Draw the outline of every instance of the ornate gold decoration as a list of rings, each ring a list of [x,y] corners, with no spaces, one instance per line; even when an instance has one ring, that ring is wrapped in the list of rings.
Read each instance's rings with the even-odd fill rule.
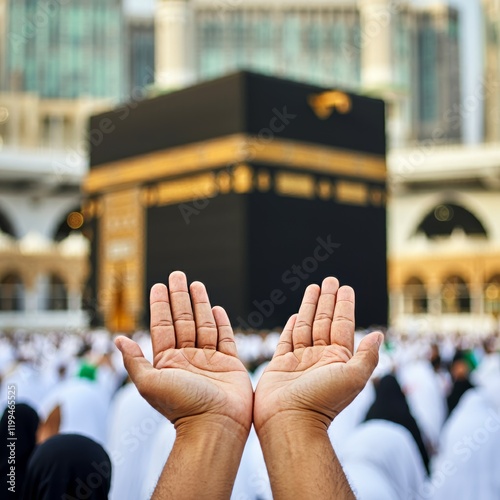
[[[309,174],[300,174],[284,172],[278,172],[275,176],[275,188],[277,193],[286,196],[294,196],[311,199],[315,197],[315,181],[313,176]]]
[[[357,177],[368,180],[386,181],[386,169],[384,157],[338,149],[331,147],[286,140],[280,140],[276,139],[266,144],[262,144],[259,150],[255,152],[253,163],[257,162],[300,170],[304,170],[331,175]]]
[[[257,186],[259,190],[265,192],[270,190],[271,186],[271,176],[268,170],[260,170],[257,174]]]
[[[376,188],[372,188],[370,191],[370,201],[372,205],[377,206],[382,206],[385,202],[385,194],[383,189]]]
[[[336,196],[337,200],[343,203],[353,204],[366,205],[368,201],[368,188],[366,184],[354,182],[342,181],[338,181],[336,185]]]
[[[236,193],[246,193],[251,191],[253,187],[253,172],[252,168],[245,164],[241,164],[234,168],[233,173],[233,188]]]
[[[335,110],[342,114],[346,114],[350,112],[352,108],[352,102],[350,97],[346,93],[339,91],[335,91],[331,90],[320,94],[315,94],[308,97],[308,104],[311,106],[317,117],[324,120],[330,117],[334,110]]]
[[[197,199],[206,198],[210,198],[216,196],[218,192],[214,173],[207,173],[194,176],[186,177],[169,181],[163,182],[157,185],[157,197],[155,205],[163,205],[181,203]]]
[[[122,188],[163,180],[169,177],[198,173],[203,170],[218,169],[232,163],[240,157],[244,163],[249,161],[253,164],[264,163],[292,169],[308,170],[329,175],[345,175],[374,180],[386,180],[386,165],[384,157],[326,146],[276,138],[268,143],[259,143],[259,148],[244,148],[245,143],[258,140],[245,134],[236,134],[220,138],[150,153],[140,156],[98,166],[91,169],[83,185],[86,194],[101,193],[110,189]]]
[[[75,230],[79,229],[83,226],[84,222],[84,217],[82,213],[78,212],[72,212],[68,215],[67,219],[67,223],[70,228]]]
[[[330,180],[326,179],[322,179],[318,182],[317,189],[317,193],[320,198],[324,200],[329,200],[332,196],[332,184]]]
[[[99,261],[98,292],[99,306],[104,313],[105,325],[113,331],[131,332],[136,327],[143,310],[144,272],[144,208],[142,204],[143,192],[139,187],[130,190],[109,193],[103,196],[104,211],[99,226]]]
[[[226,194],[230,192],[231,190],[231,177],[230,173],[226,170],[224,170],[217,173],[217,181],[219,192],[222,194]]]

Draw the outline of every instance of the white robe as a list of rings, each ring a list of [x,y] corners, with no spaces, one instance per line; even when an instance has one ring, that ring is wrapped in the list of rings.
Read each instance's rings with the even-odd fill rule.
[[[418,492],[425,478],[425,469],[418,449],[412,436],[407,429],[397,424],[381,420],[370,420],[357,427],[344,447],[341,463],[358,500],[387,500],[398,499],[410,500],[418,498]]]
[[[158,427],[165,419],[142,398],[134,384],[129,383],[117,392],[111,406],[108,422],[108,444],[107,448],[111,459],[113,470],[110,496],[110,500],[119,500],[129,498],[142,498],[141,494],[146,475],[151,447],[158,438]]]
[[[435,500],[462,499],[467,500],[487,500],[500,499],[500,476],[499,472],[500,454],[500,377],[490,382],[486,388],[472,389],[466,392],[446,423],[443,429],[439,454],[431,464],[431,481],[426,487],[423,497]]]
[[[329,436],[334,449],[339,457],[341,456],[344,448],[355,428],[362,423],[368,411],[375,399],[375,389],[370,379],[358,396],[333,420],[328,430]]]
[[[428,361],[420,360],[400,367],[397,374],[398,380],[406,397],[410,410],[416,421],[423,435],[423,439],[431,443],[433,449],[437,448],[442,427],[447,415],[447,407],[445,398],[441,387],[441,383],[439,378]]]
[[[142,499],[149,499],[153,492],[166,462],[172,450],[176,436],[176,432],[173,424],[164,417],[158,428],[144,462],[145,468],[145,472],[141,487],[141,495],[135,498]],[[127,497],[115,497],[118,498],[129,498]]]
[[[105,447],[107,428],[106,424],[109,400],[100,386],[95,382],[85,379],[73,378],[58,384],[42,402],[39,413],[42,420],[46,420],[52,411],[59,405],[61,412],[61,420],[59,433],[74,433],[87,436]]]

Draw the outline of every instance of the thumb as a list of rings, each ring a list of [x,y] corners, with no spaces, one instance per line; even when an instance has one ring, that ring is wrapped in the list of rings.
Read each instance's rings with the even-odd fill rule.
[[[152,365],[146,360],[141,349],[137,343],[126,337],[122,336],[115,339],[115,344],[122,354],[124,365],[132,381],[141,393],[141,385],[144,384],[144,380],[154,369]]]
[[[373,332],[363,338],[354,356],[346,363],[346,367],[349,371],[354,380],[358,383],[360,392],[366,384],[378,363],[379,357],[379,349],[383,341],[384,337],[381,332]]]

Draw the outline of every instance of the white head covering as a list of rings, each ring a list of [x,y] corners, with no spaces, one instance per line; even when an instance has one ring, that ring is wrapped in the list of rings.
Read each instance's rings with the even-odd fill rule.
[[[134,384],[130,383],[120,389],[116,394],[111,406],[108,422],[108,449],[113,468],[110,496],[110,500],[130,498],[144,498],[141,493],[147,472],[152,445],[159,439],[158,429],[165,419],[142,398]],[[167,446],[162,440],[162,445]],[[164,460],[160,466],[163,467]]]
[[[447,500],[451,498],[492,499],[500,498],[500,474],[498,474],[498,465],[500,458],[500,378],[491,381],[486,388],[472,389],[466,392],[444,426],[439,454],[432,464],[431,482],[427,485],[424,498],[430,498],[436,500]]]
[[[39,412],[42,420],[47,419],[51,412],[59,405],[61,413],[60,433],[75,433],[89,437],[104,446],[106,441],[106,433],[107,429],[106,420],[109,404],[109,400],[107,396],[97,383],[84,379],[74,378],[58,384],[48,395],[42,403]]]
[[[176,436],[176,432],[173,424],[164,417],[158,427],[158,431],[154,434],[154,438],[149,447],[148,453],[144,461],[144,474],[141,486],[141,494],[136,497],[129,497],[127,492],[125,496],[115,496],[116,499],[133,498],[143,499],[150,498],[155,488],[164,466],[172,450]],[[133,472],[134,478],[136,477],[136,472]]]
[[[411,434],[404,427],[391,422],[379,420],[371,420],[358,426],[344,447],[341,462],[348,478],[359,500],[398,499],[412,500],[418,498],[417,493],[423,483],[425,476],[424,466],[419,451]],[[373,482],[369,483],[368,476]]]
[[[440,385],[440,381],[428,361],[420,360],[409,364],[400,366],[397,376],[408,403],[411,412],[424,436],[432,444],[433,448],[437,447],[442,426],[447,414],[447,408],[445,399]]]
[[[354,430],[364,419],[370,407],[376,399],[375,389],[371,381],[369,381],[358,395],[341,413],[337,415],[328,429],[328,433],[333,446],[338,456],[341,456],[345,445],[349,440]]]

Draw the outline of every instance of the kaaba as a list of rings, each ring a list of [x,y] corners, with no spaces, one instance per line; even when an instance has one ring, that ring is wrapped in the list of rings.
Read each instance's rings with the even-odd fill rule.
[[[234,327],[244,330],[273,328],[284,324],[289,316],[298,310],[304,288],[332,274],[356,290],[356,324],[361,327],[387,324],[385,111],[381,100],[244,71],[178,91],[126,105],[91,118],[89,136],[91,145],[89,173],[84,183],[85,198],[84,213],[92,243],[89,291],[98,307],[94,320],[114,331],[129,332],[148,325],[148,291],[155,282],[166,282],[172,270],[184,270],[190,282],[198,279],[207,285],[212,304],[226,307]]]

